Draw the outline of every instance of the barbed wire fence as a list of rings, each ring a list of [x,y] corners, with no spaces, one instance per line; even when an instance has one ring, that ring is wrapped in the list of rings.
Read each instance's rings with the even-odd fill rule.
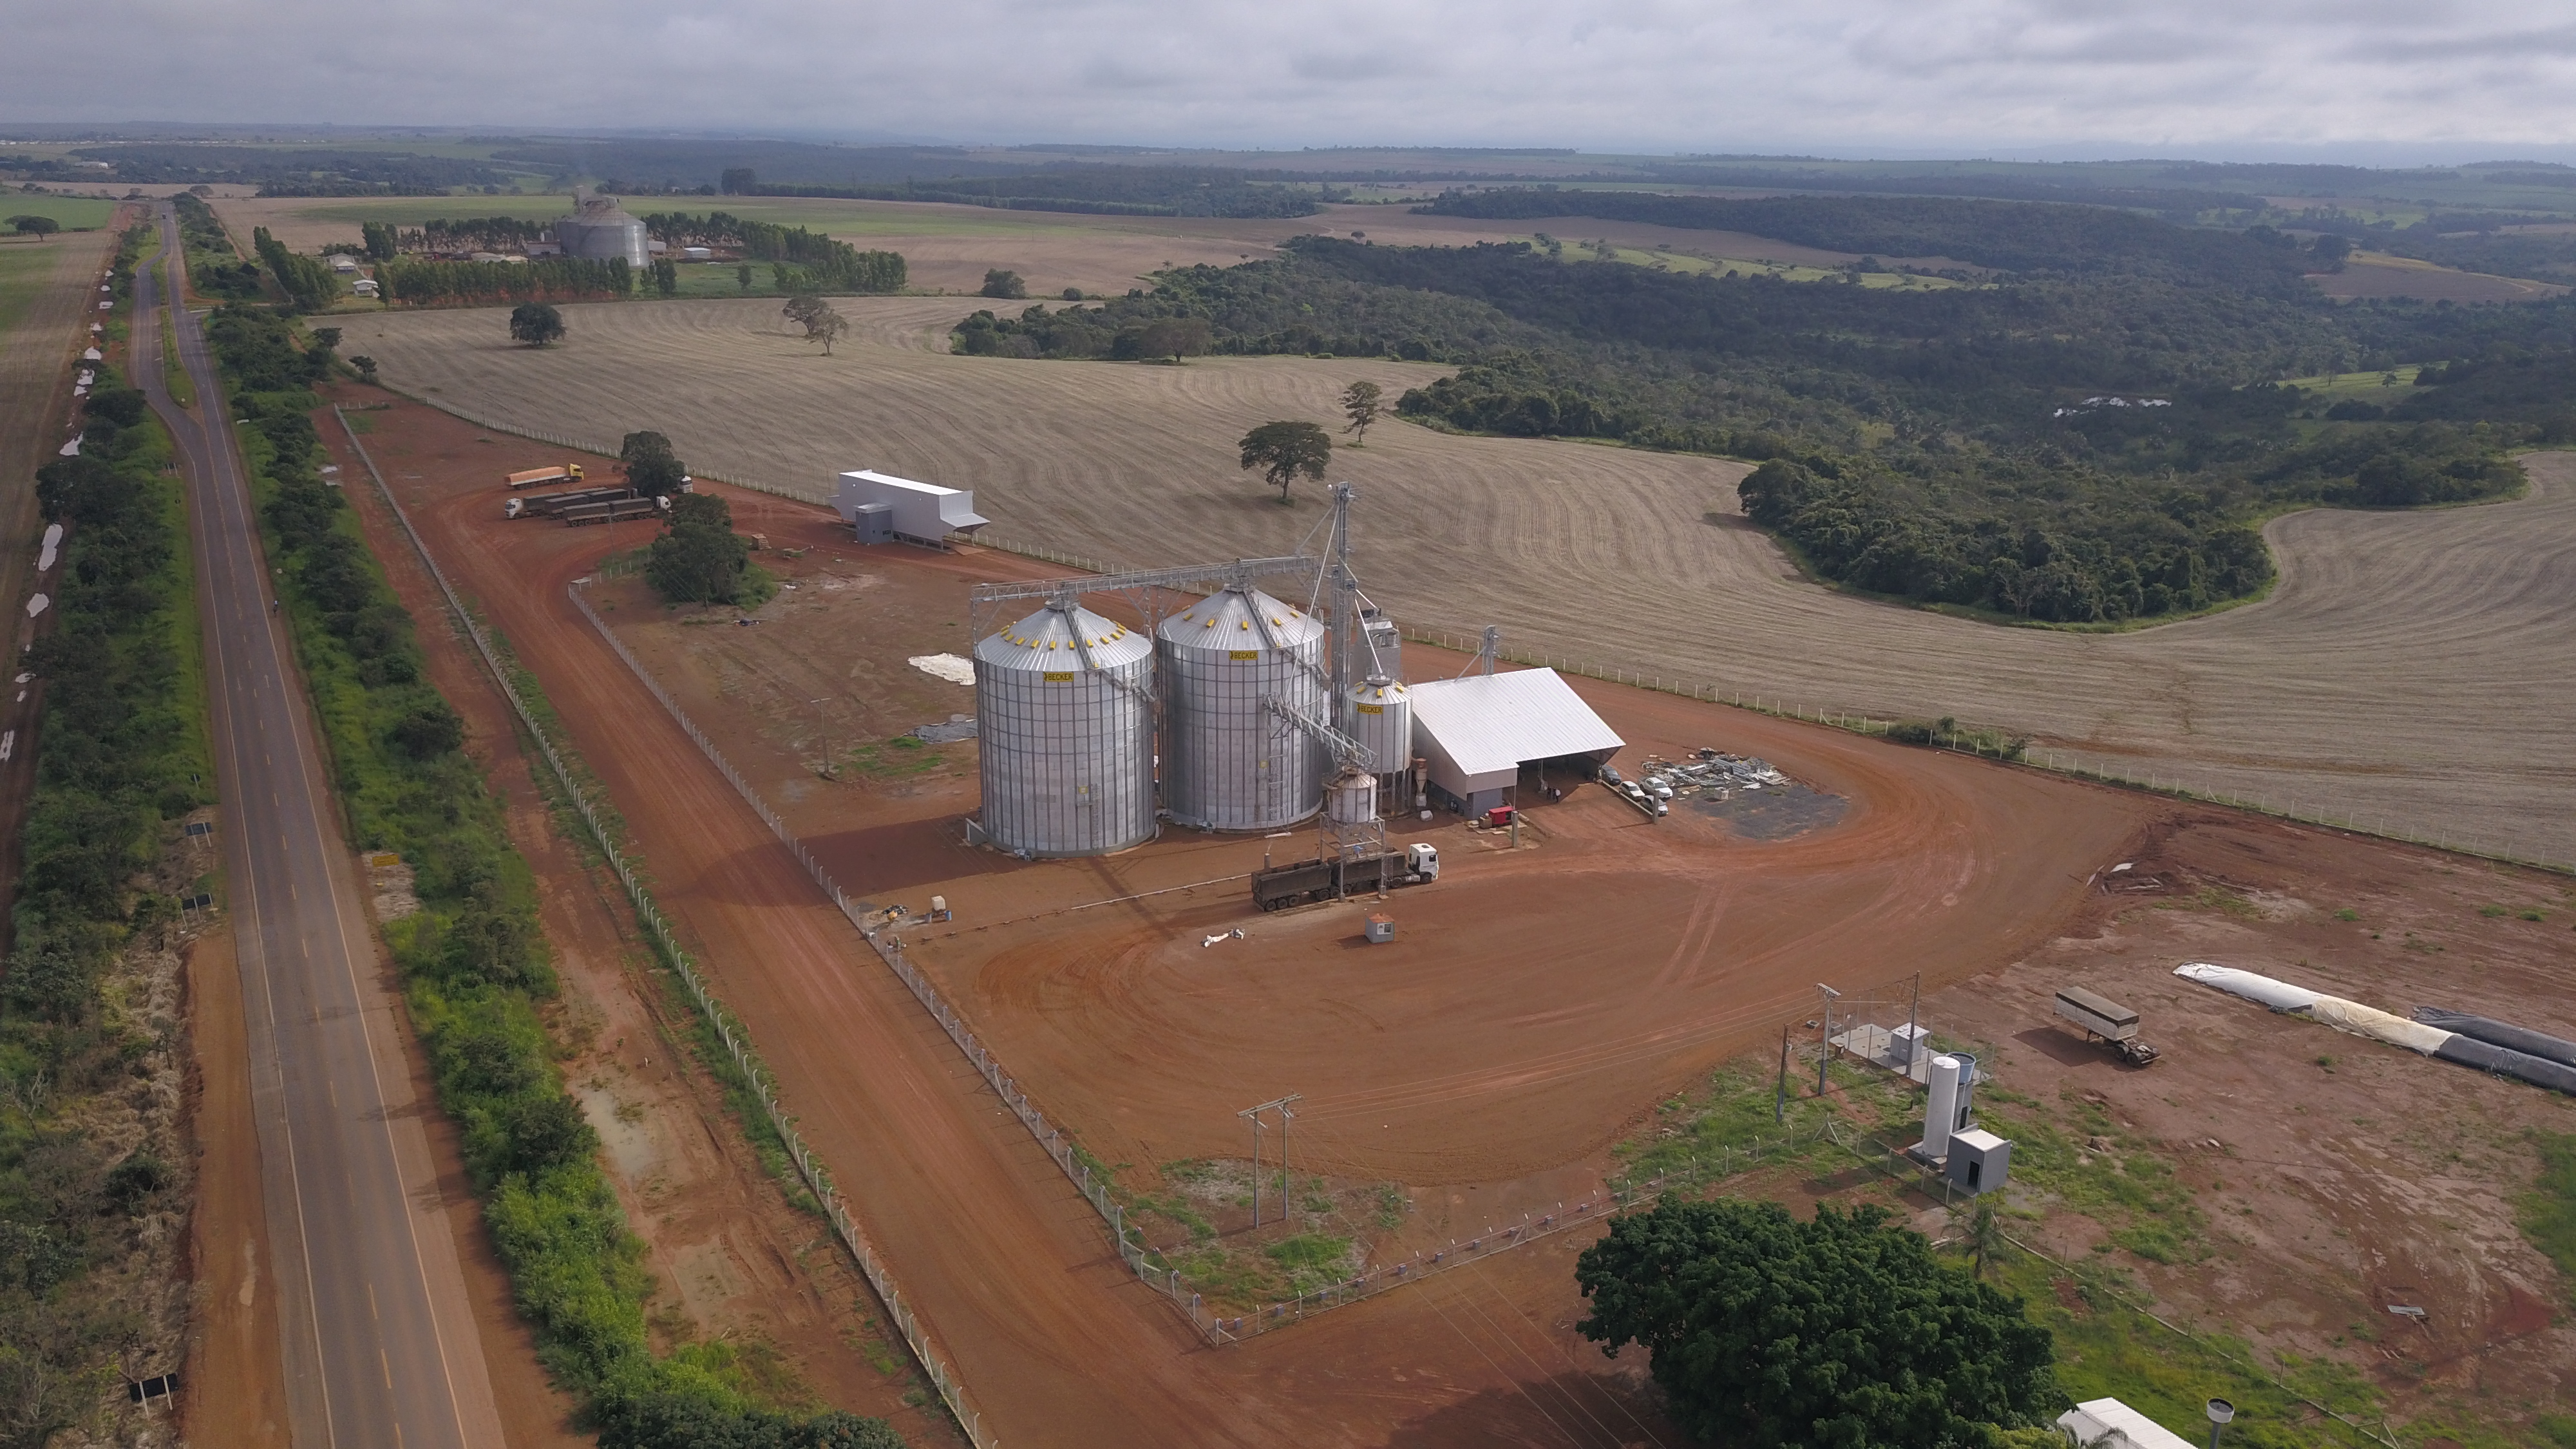
[[[656,952],[672,967],[754,1094],[845,1249],[851,1253],[954,1419],[977,1449],[995,1449],[999,1442],[986,1432],[962,1382],[939,1351],[878,1250],[848,1210],[824,1165],[805,1145],[792,1119],[780,1105],[773,1077],[752,1047],[746,1029],[708,986],[694,960],[675,937],[645,882],[627,859],[612,830],[519,690],[480,626],[441,569],[337,404],[334,417],[446,602],[455,625],[474,648],[621,883]]]

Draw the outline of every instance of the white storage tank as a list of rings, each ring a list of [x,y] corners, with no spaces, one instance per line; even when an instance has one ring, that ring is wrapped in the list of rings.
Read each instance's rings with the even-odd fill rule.
[[[977,643],[974,653],[982,799],[980,829],[997,848],[1036,857],[1092,855],[1131,847],[1153,838],[1156,829],[1153,784],[1153,645],[1145,636],[1081,608],[1068,597]]]
[[[1372,768],[1381,776],[1398,775],[1408,768],[1412,753],[1412,712],[1409,692],[1403,684],[1379,675],[1351,687],[1345,697],[1341,729],[1372,753]]]
[[[1309,818],[1320,808],[1325,760],[1323,747],[1268,708],[1264,700],[1275,699],[1314,720],[1326,720],[1328,695],[1323,668],[1326,628],[1302,612],[1246,585],[1221,591],[1161,623],[1157,646],[1164,697],[1163,804],[1176,822],[1197,828],[1230,831],[1275,830]]]

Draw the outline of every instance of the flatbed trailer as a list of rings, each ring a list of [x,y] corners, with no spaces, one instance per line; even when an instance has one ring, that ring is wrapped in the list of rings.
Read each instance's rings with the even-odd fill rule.
[[[560,516],[567,526],[617,522],[632,519],[658,516],[664,508],[663,501],[657,498],[629,498],[621,500],[584,504],[563,510]]]
[[[621,484],[510,499],[505,502],[505,518],[558,516],[569,508],[591,503],[618,501],[632,495],[632,489]]]
[[[1268,868],[1254,874],[1252,892],[1255,905],[1263,911],[1276,911],[1295,905],[1401,888],[1437,879],[1439,866],[1435,848],[1418,844],[1401,851],[1342,859],[1314,859]]]

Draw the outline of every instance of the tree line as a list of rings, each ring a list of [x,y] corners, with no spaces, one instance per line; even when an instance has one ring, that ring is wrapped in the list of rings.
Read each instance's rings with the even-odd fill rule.
[[[900,291],[907,283],[907,264],[898,252],[862,249],[802,226],[791,227],[741,218],[722,211],[701,214],[654,212],[641,217],[650,236],[674,246],[697,245],[734,249],[750,260],[771,262],[785,268],[777,289],[784,292],[809,291],[884,293]]]
[[[724,194],[929,202],[1073,213],[1244,218],[1299,217],[1317,213],[1322,201],[1347,199],[1347,192],[1327,186],[1256,179],[1256,174],[1234,169],[1058,163],[1017,174],[996,176],[952,175],[944,178],[880,184],[763,183],[753,167],[733,166],[722,171],[720,186]]]
[[[87,403],[79,455],[48,462],[34,478],[39,511],[66,530],[50,589],[52,628],[17,665],[45,681],[42,734],[22,733],[17,748],[37,751],[11,920],[12,947],[0,983],[0,1431],[11,1444],[40,1444],[98,1414],[104,1393],[136,1366],[150,1334],[113,1282],[113,1269],[183,1218],[182,1166],[100,1130],[93,1104],[104,1095],[131,1097],[139,1074],[178,1044],[134,1004],[110,1000],[130,989],[114,979],[122,955],[165,948],[183,910],[160,876],[181,817],[212,801],[202,699],[196,688],[185,515],[168,439],[138,392],[104,364]],[[127,296],[135,258],[151,230],[140,226],[123,237],[110,282]]]
[[[1402,394],[1395,411],[1424,425],[1524,436],[1572,436],[1779,463],[1742,501],[1825,577],[1877,592],[2052,622],[2108,622],[2191,611],[2259,591],[2272,568],[2250,525],[2286,505],[2403,506],[2498,496],[2520,485],[2506,449],[2576,437],[2576,303],[2546,302],[2505,308],[2376,301],[2336,307],[2298,279],[2319,254],[2257,234],[2188,231],[2142,216],[2060,216],[2097,209],[1891,198],[1832,198],[1832,207],[1793,207],[1809,236],[1842,244],[1874,240],[2047,265],[1943,291],[1899,291],[1756,276],[1696,276],[1560,256],[1525,244],[1410,249],[1301,237],[1278,260],[1159,273],[1155,288],[1090,306],[972,314],[955,331],[957,350],[1033,358],[1139,360],[1163,357],[1147,331],[1214,352],[1380,356],[1452,363],[1456,371]],[[2362,370],[2387,371],[2382,399],[2326,404],[2273,378]],[[2389,368],[2444,359],[2401,388]],[[1480,193],[1529,206],[1567,193]],[[2016,229],[2017,212],[2049,213]]]
[[[559,302],[620,299],[632,295],[635,274],[626,259],[548,258],[510,264],[464,261],[428,261],[405,258],[379,265],[376,276],[384,300],[418,306],[478,305],[500,302]]]

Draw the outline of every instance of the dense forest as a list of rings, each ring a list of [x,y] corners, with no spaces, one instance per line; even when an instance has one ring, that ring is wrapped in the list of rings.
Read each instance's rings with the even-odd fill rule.
[[[1522,244],[1410,249],[1301,237],[1276,261],[1162,273],[1155,288],[1096,306],[973,314],[956,331],[961,352],[1138,361],[1208,352],[1383,356],[1446,362],[1458,370],[1399,399],[1400,414],[1431,426],[1721,454],[1767,464],[1741,489],[1744,507],[1823,576],[1867,591],[2051,622],[2108,623],[2196,610],[2258,592],[2273,574],[2254,527],[2274,511],[2312,504],[2395,507],[2496,497],[2520,485],[2506,449],[2576,440],[2576,303],[2480,307],[2386,301],[2336,307],[2303,279],[2338,255],[2270,229],[2197,230],[2106,208],[1930,198],[1804,197],[1733,200],[1621,195],[1641,220],[1778,237],[1870,257],[1828,283],[1688,274],[1582,260],[1578,250]],[[1597,213],[1604,197],[1527,189],[1442,199],[1441,208],[1512,217]],[[1945,258],[1968,284],[1929,292],[1856,286],[1880,257]],[[2383,373],[2379,400],[2319,404],[2283,377]],[[2395,368],[2434,363],[2401,388]]]
[[[1011,209],[1108,214],[1245,218],[1307,216],[1319,211],[1319,201],[1347,199],[1338,190],[1254,179],[1254,173],[1212,168],[1059,165],[1000,177],[950,177],[888,184],[761,183],[752,168],[729,168],[723,175],[726,194],[938,202]]]

